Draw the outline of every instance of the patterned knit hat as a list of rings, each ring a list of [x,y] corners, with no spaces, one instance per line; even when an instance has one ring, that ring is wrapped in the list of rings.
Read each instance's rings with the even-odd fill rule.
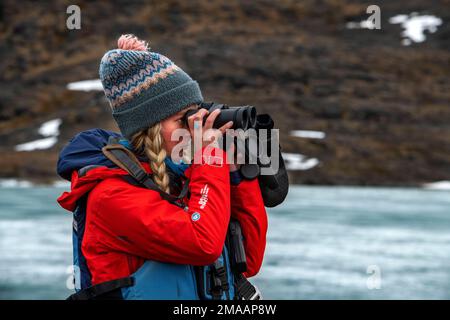
[[[118,41],[118,49],[108,51],[103,57],[100,64],[99,73],[106,97],[110,102],[113,116],[124,136],[129,139],[138,131],[148,128],[192,104],[198,104],[204,101],[198,83],[168,58],[161,54],[154,52],[150,52],[145,42],[138,39],[132,35],[122,35]]]

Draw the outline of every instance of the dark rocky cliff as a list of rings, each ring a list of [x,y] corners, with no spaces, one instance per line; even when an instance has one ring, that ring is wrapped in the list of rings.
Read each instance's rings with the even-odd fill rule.
[[[152,49],[169,57],[199,82],[206,100],[236,105],[250,104],[256,106],[259,111],[271,113],[280,129],[283,151],[302,154],[321,160],[319,165],[308,171],[291,171],[292,181],[298,183],[322,184],[412,185],[428,181],[450,179],[450,26],[450,1],[378,1],[381,11],[381,30],[347,29],[346,22],[367,19],[365,11],[370,2],[360,1],[267,1],[77,1],[81,11],[81,30],[67,30],[66,25],[66,9],[71,1],[2,1],[0,12],[0,176],[54,181],[57,153],[70,137],[82,130],[95,127],[117,130],[102,92],[67,91],[66,85],[71,82],[98,78],[98,64],[104,52],[116,46],[116,40],[122,33],[133,33],[149,41]],[[388,23],[389,17],[414,11],[436,15],[444,21],[437,31],[428,35],[425,42],[405,46],[401,44],[401,25]],[[41,138],[37,131],[41,123],[54,118],[62,118],[58,143],[49,150],[15,152],[14,145]],[[324,130],[327,138],[320,140],[290,137],[290,130]]]

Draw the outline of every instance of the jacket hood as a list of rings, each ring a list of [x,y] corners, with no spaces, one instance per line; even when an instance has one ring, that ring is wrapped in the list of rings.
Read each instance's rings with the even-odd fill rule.
[[[109,137],[112,136],[121,138],[122,136],[118,133],[97,128],[81,132],[72,138],[60,153],[57,165],[57,173],[64,179],[71,181],[71,191],[63,193],[57,200],[62,207],[70,211],[74,211],[78,200],[94,188],[99,183],[103,180],[115,176],[126,175],[129,173],[118,167],[111,161],[105,157],[102,151],[103,146],[107,145]],[[143,168],[149,173],[151,172],[149,164],[141,161]],[[87,166],[95,166],[88,171],[81,174],[79,170]]]
[[[103,155],[102,149],[108,142],[108,138],[111,136],[120,138],[122,136],[117,133],[97,128],[81,132],[72,138],[59,154],[59,158],[57,164],[57,174],[66,180],[71,181],[73,171],[77,170],[89,165],[94,165],[105,166],[111,168],[118,168],[115,164]]]

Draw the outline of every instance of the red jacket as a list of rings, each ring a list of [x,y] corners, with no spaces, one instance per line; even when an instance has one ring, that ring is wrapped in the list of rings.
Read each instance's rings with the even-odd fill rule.
[[[184,173],[190,181],[190,199],[185,199],[189,208],[188,212],[162,199],[156,191],[134,186],[119,177],[128,173],[122,169],[113,169],[102,166],[91,170],[83,177],[79,177],[77,171],[72,172],[71,191],[63,193],[58,199],[59,204],[68,211],[73,211],[79,198],[88,193],[86,226],[82,246],[82,250],[91,273],[93,284],[128,276],[133,273],[147,260],[154,260],[169,263],[196,265],[207,265],[213,263],[220,255],[224,244],[230,215],[239,220],[243,233],[248,267],[245,276],[250,277],[258,273],[262,263],[266,244],[267,216],[257,179],[241,181],[239,185],[230,185],[229,165],[218,166],[203,164],[192,164]],[[151,174],[149,163],[142,162],[144,169]],[[199,219],[191,219],[194,212],[201,214]],[[227,156],[223,153],[223,164]]]

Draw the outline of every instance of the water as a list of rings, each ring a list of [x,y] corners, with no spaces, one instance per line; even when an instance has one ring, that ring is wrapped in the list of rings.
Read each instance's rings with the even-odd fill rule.
[[[384,188],[312,187],[292,186],[287,200],[279,208],[269,209],[269,228],[266,254],[261,271],[252,281],[260,288],[265,298],[280,299],[450,299],[450,198],[448,192],[417,189]],[[63,299],[72,292],[65,286],[70,277],[71,253],[71,214],[56,205],[55,200],[65,188],[45,187],[29,188],[0,188],[0,299]]]

